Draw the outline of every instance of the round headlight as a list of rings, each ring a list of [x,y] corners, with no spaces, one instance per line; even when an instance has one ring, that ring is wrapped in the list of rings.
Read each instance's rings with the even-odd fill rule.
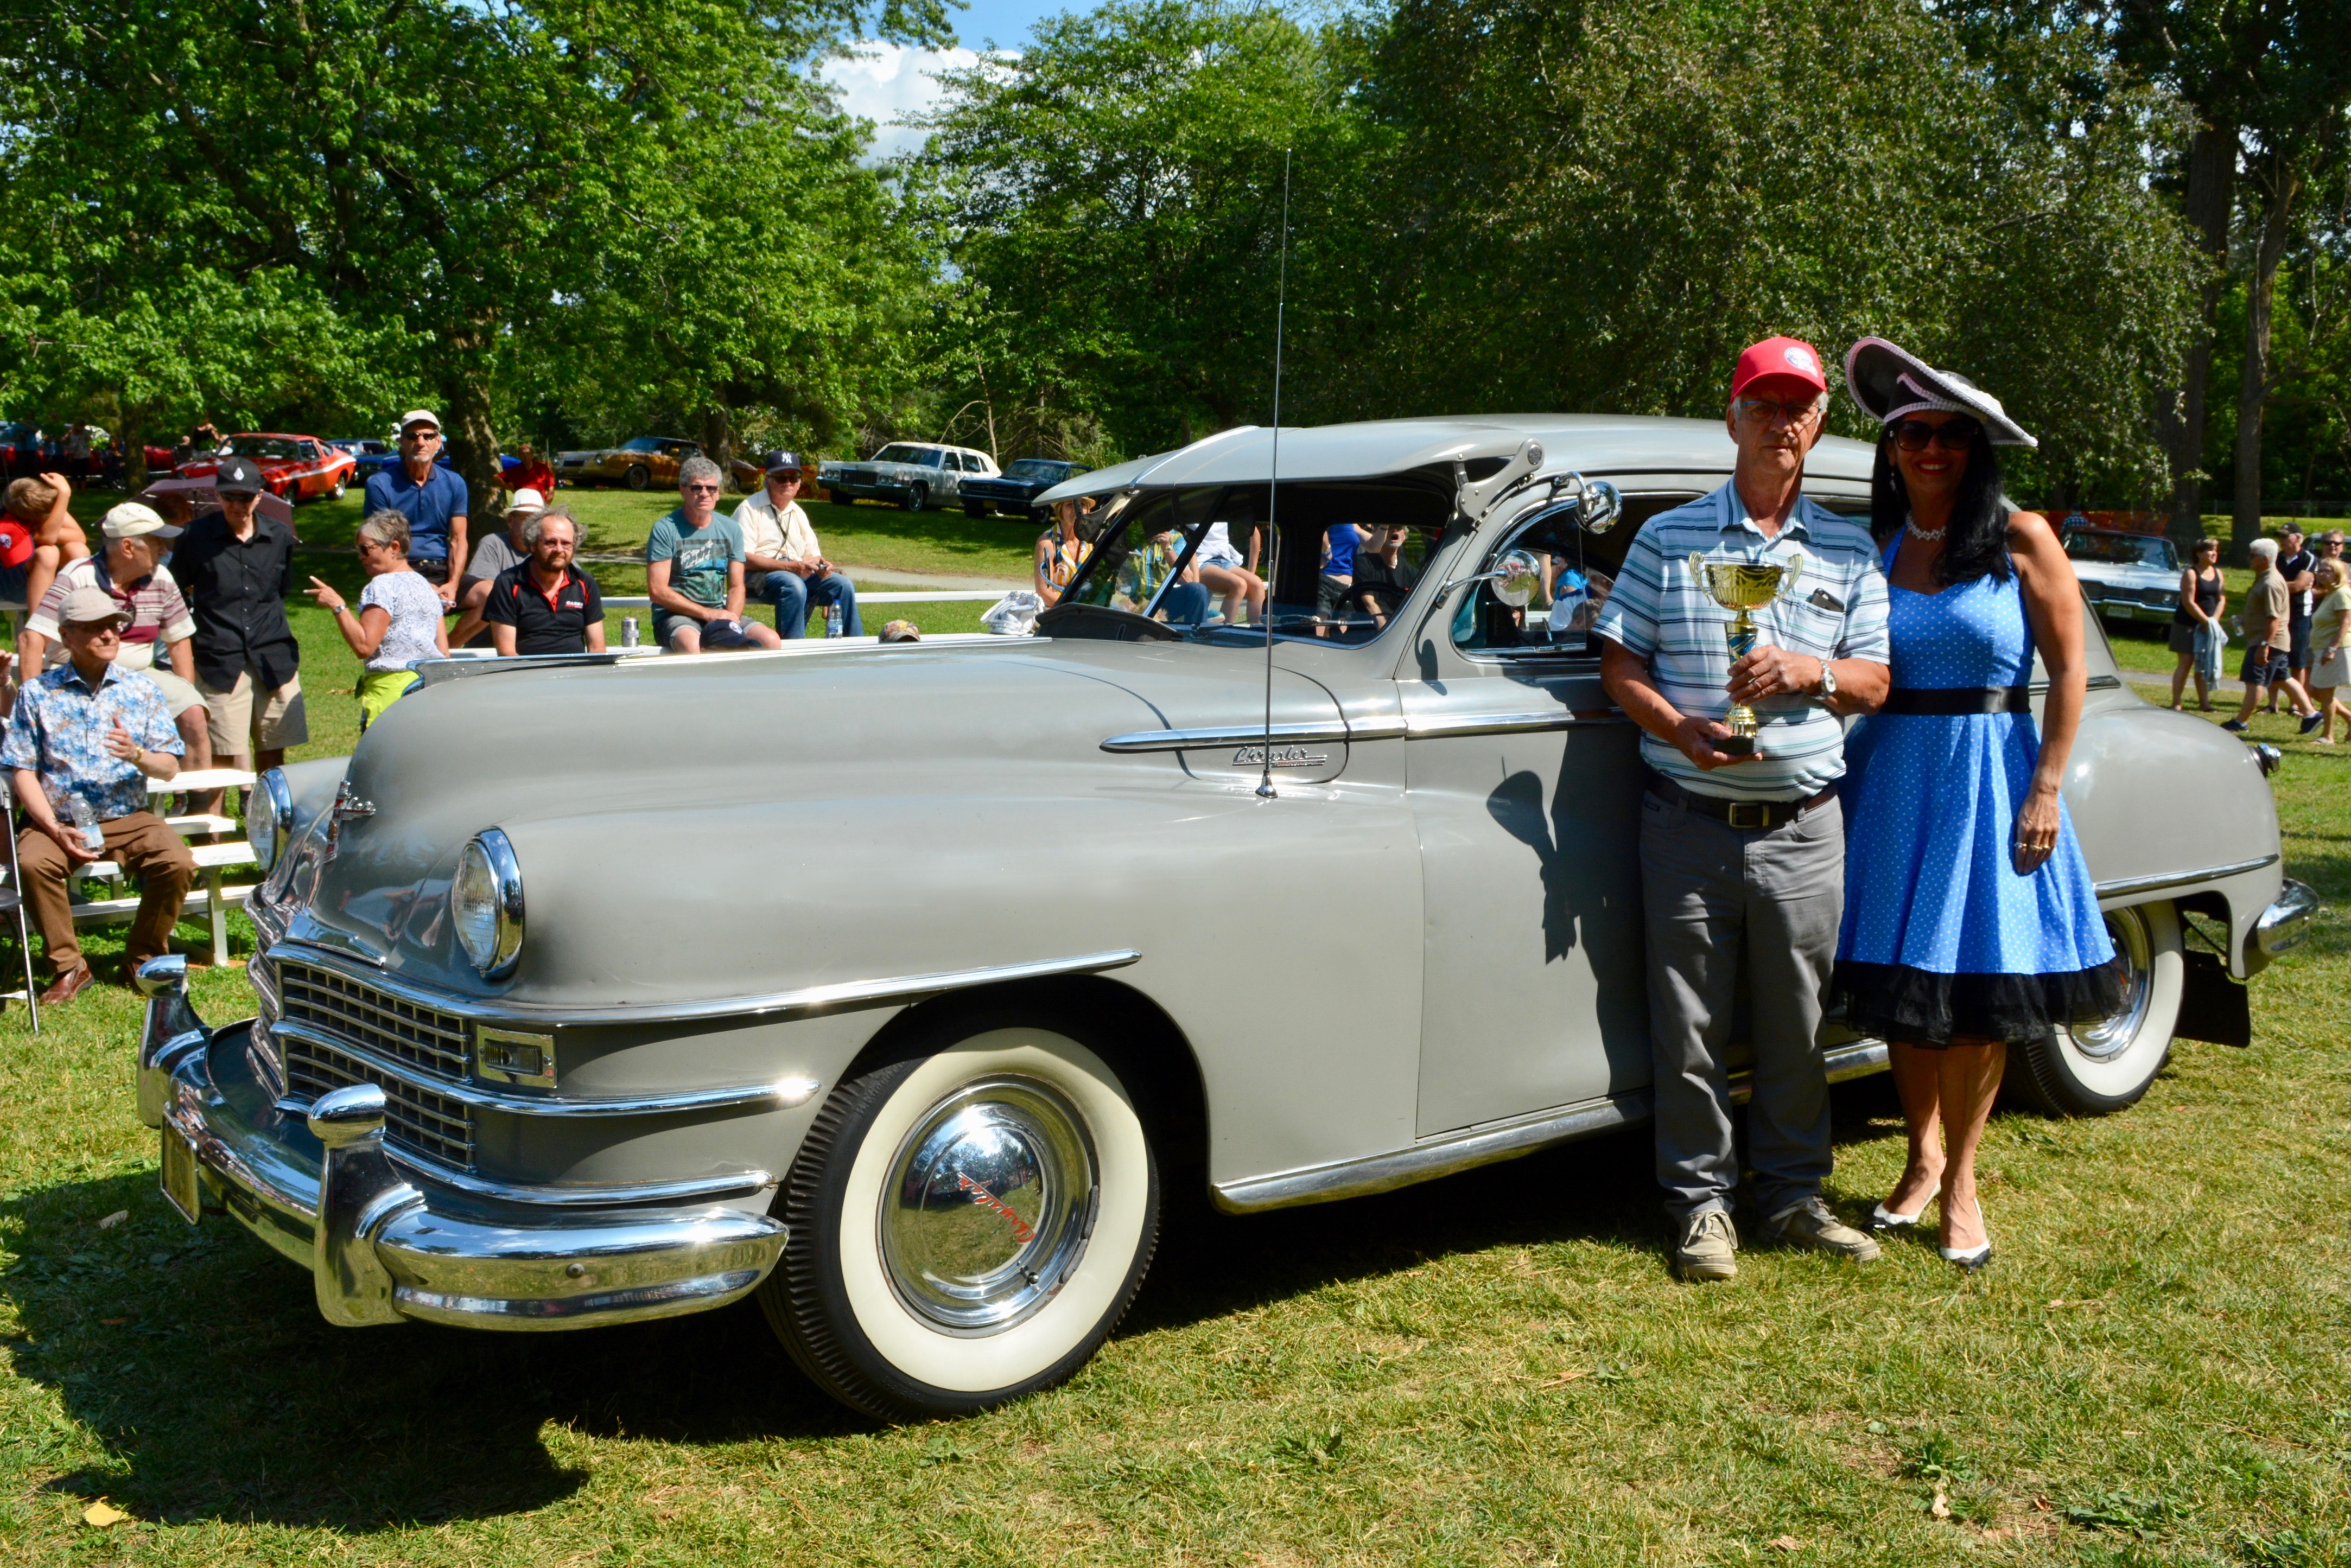
[[[248,798],[246,807],[246,836],[260,871],[266,876],[275,867],[290,835],[293,818],[290,791],[282,769],[273,768],[261,774]]]
[[[518,865],[508,839],[500,830],[492,827],[475,837],[464,847],[452,892],[453,915],[457,941],[467,958],[486,979],[498,979],[513,971],[524,938],[524,902]]]

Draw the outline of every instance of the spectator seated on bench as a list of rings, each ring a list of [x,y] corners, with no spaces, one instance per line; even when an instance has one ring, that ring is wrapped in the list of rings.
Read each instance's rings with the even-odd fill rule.
[[[0,600],[33,607],[40,602],[57,572],[68,562],[89,556],[86,535],[68,512],[72,485],[62,474],[51,472],[13,481],[6,487],[5,507],[0,507]]]
[[[605,651],[602,600],[595,581],[572,565],[578,529],[567,508],[556,505],[535,514],[522,530],[528,558],[500,573],[483,607],[498,656],[573,654]]]
[[[178,774],[182,743],[170,721],[161,690],[144,674],[118,667],[121,629],[130,618],[110,595],[92,586],[69,592],[61,607],[60,630],[69,661],[35,676],[20,691],[0,752],[26,824],[17,842],[23,888],[56,978],[38,1000],[43,1006],[63,1005],[84,991],[94,977],[78,946],[67,883],[74,867],[110,858],[141,878],[142,897],[124,951],[126,979],[143,960],[163,954],[197,867],[190,849],[162,819],[147,808],[147,779],[171,779]]]
[[[211,767],[210,730],[204,701],[195,686],[193,643],[196,625],[172,576],[161,561],[165,543],[182,533],[144,504],[131,501],[110,509],[102,520],[102,553],[68,562],[29,616],[18,644],[21,667],[29,672],[65,663],[68,656],[60,639],[58,617],[68,593],[89,586],[104,591],[131,618],[122,633],[118,668],[146,672],[163,693],[168,711],[183,742],[187,766],[200,770]],[[158,668],[158,652],[167,649],[168,668]]]
[[[745,647],[780,648],[776,631],[745,617],[745,555],[742,535],[734,519],[716,514],[723,475],[716,462],[696,455],[680,465],[680,506],[654,523],[646,545],[648,595],[653,607],[656,639],[671,652],[687,654]]]
[[[802,463],[794,452],[776,451],[766,453],[764,489],[745,500],[733,514],[746,552],[746,576],[750,594],[773,606],[778,636],[788,639],[804,636],[810,605],[841,606],[844,636],[863,636],[854,586],[847,576],[823,557],[815,531],[797,499],[803,479]]]

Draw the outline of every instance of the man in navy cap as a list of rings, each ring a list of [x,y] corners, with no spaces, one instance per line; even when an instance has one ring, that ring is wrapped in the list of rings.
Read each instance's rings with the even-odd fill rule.
[[[283,606],[293,587],[295,536],[289,525],[260,514],[258,504],[264,476],[251,459],[234,456],[223,459],[213,481],[221,506],[193,520],[170,562],[196,623],[193,643],[195,680],[208,711],[213,757],[239,770],[266,769],[281,764],[286,749],[308,740],[299,676],[299,650]],[[217,792],[198,808],[214,809]]]
[[[746,499],[732,516],[745,541],[747,579],[751,594],[774,607],[777,632],[786,639],[803,636],[809,604],[841,606],[843,636],[862,636],[853,583],[822,556],[815,531],[797,500],[805,470],[796,452],[776,450],[766,454],[763,491]]]

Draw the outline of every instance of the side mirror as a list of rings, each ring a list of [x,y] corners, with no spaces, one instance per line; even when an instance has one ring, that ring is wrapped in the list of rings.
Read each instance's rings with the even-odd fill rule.
[[[1512,548],[1497,559],[1495,570],[1487,576],[1492,582],[1495,597],[1514,607],[1523,607],[1531,602],[1541,583],[1541,566],[1536,557],[1528,552]]]
[[[1581,526],[1587,532],[1596,535],[1607,532],[1621,518],[1623,508],[1621,494],[1612,483],[1603,480],[1586,482],[1579,518]]]

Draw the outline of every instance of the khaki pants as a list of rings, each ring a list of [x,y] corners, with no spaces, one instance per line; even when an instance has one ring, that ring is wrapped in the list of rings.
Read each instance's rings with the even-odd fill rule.
[[[126,973],[145,959],[163,954],[197,868],[189,847],[159,815],[143,811],[101,823],[106,856],[139,877],[143,890],[126,945]],[[72,862],[52,836],[29,826],[19,836],[18,849],[24,893],[53,969],[62,976],[83,962],[67,890]]]

